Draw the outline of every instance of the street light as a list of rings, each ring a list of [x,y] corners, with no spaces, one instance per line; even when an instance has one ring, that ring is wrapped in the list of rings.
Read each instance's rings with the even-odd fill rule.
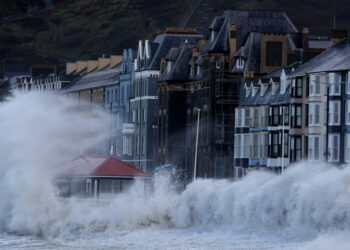
[[[198,144],[199,130],[200,112],[201,111],[198,107],[197,110],[198,113],[197,118],[197,124],[196,137],[195,152],[194,167],[193,180],[195,180],[196,179],[197,165],[198,147]]]

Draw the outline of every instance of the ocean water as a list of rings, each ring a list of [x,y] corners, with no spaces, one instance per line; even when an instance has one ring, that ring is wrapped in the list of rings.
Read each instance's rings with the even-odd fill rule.
[[[301,163],[289,168],[281,175],[264,172],[253,172],[239,181],[200,179],[192,183],[181,193],[177,192],[166,176],[160,176],[155,182],[154,193],[145,192],[141,183],[136,183],[126,192],[116,196],[108,203],[100,203],[71,199],[63,201],[57,197],[57,191],[52,184],[53,178],[59,170],[56,166],[79,155],[82,145],[86,147],[91,146],[106,138],[108,129],[103,126],[102,119],[109,119],[108,115],[97,109],[92,112],[80,112],[74,101],[59,96],[35,93],[24,95],[18,94],[0,105],[0,248],[5,249],[307,249],[350,249],[350,167],[337,168],[324,164]]]

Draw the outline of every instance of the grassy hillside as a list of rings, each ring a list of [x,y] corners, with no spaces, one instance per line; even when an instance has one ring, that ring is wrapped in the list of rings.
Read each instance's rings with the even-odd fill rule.
[[[166,27],[176,26],[184,20],[185,16],[189,14],[196,4],[197,0],[111,0],[59,0],[49,1],[55,5],[51,8],[45,9],[48,0],[1,0],[0,5],[0,31],[0,57],[5,58],[13,57],[26,58],[30,61],[54,60],[57,55],[69,58],[82,59],[96,58],[102,54],[119,54],[124,47],[136,47],[138,39],[153,38],[154,34],[162,32]],[[223,10],[232,8],[239,9],[258,9],[285,10],[294,23],[299,27],[307,26],[314,33],[327,35],[333,24],[333,16],[337,14],[337,27],[344,28],[350,23],[349,8],[345,0],[335,0],[331,1],[319,0],[292,1],[286,0],[216,0],[214,9],[219,13]]]

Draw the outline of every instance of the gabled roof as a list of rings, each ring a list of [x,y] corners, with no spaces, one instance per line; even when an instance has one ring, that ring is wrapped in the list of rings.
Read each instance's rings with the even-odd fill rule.
[[[97,176],[120,177],[148,177],[149,175],[142,171],[137,169],[132,166],[117,159],[112,157],[88,157],[82,156],[68,163],[61,166],[62,171],[59,175],[68,176]]]
[[[229,50],[228,39],[229,31],[228,29],[229,25],[235,25],[237,32],[237,48],[239,48],[245,44],[250,33],[270,33],[293,34],[298,33],[298,31],[286,14],[287,13],[276,11],[264,11],[242,10],[233,10],[229,11],[225,11],[222,16],[222,21],[217,18],[215,19],[210,27],[215,27],[218,31],[218,32],[214,41],[209,41],[204,52],[221,52]],[[294,41],[294,36],[290,39]]]
[[[171,49],[168,54],[167,57],[174,57],[174,61],[175,61],[170,71],[170,72],[165,71],[162,75],[159,80],[162,81],[185,81],[188,79],[190,71],[189,61],[191,60],[192,54],[192,50],[194,47],[194,45],[186,44],[185,43],[182,47],[174,49]],[[173,52],[176,50],[176,53]]]
[[[263,95],[260,95],[261,85],[258,91],[253,97],[251,93],[247,96],[246,93],[246,88],[246,84],[241,84],[240,91],[240,97],[239,106],[247,106],[268,105],[276,105],[289,102],[291,97],[290,92],[291,85],[290,87],[290,83],[283,94],[278,89],[273,95],[272,90],[272,82],[277,83],[277,85],[280,85],[280,79],[283,69],[287,75],[289,73],[294,69],[300,67],[301,63],[297,62],[280,69],[274,71],[261,77],[260,81],[268,86],[266,90],[264,89]],[[255,86],[254,82],[251,83]]]
[[[225,11],[224,15],[229,16],[231,25],[235,25],[238,32],[237,35],[237,47],[241,47],[250,32],[263,33],[280,33],[285,34],[292,33],[296,33],[299,31],[297,29],[288,17],[285,12],[276,11],[246,10],[233,10],[229,11]]]
[[[296,70],[290,74],[291,77],[303,75],[309,73],[314,73],[334,71],[341,71],[350,70],[350,45],[348,40],[344,40],[333,46],[324,51],[312,59],[301,66]]]
[[[147,65],[146,69],[149,70],[159,70],[160,66],[161,59],[165,57],[171,48],[181,47],[180,46],[185,43],[189,43],[192,44],[197,43],[198,40],[202,39],[202,35],[186,34],[161,34],[156,37],[153,44],[157,44],[157,46],[151,47],[151,57],[152,57],[149,64]]]

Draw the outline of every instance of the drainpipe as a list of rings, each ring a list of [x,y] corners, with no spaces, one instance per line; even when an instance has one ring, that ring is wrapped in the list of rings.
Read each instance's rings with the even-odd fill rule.
[[[199,109],[197,109],[198,114],[197,119],[197,124],[196,137],[195,152],[194,167],[193,180],[195,180],[196,179],[197,165],[198,146],[199,130],[200,113],[201,110]]]

